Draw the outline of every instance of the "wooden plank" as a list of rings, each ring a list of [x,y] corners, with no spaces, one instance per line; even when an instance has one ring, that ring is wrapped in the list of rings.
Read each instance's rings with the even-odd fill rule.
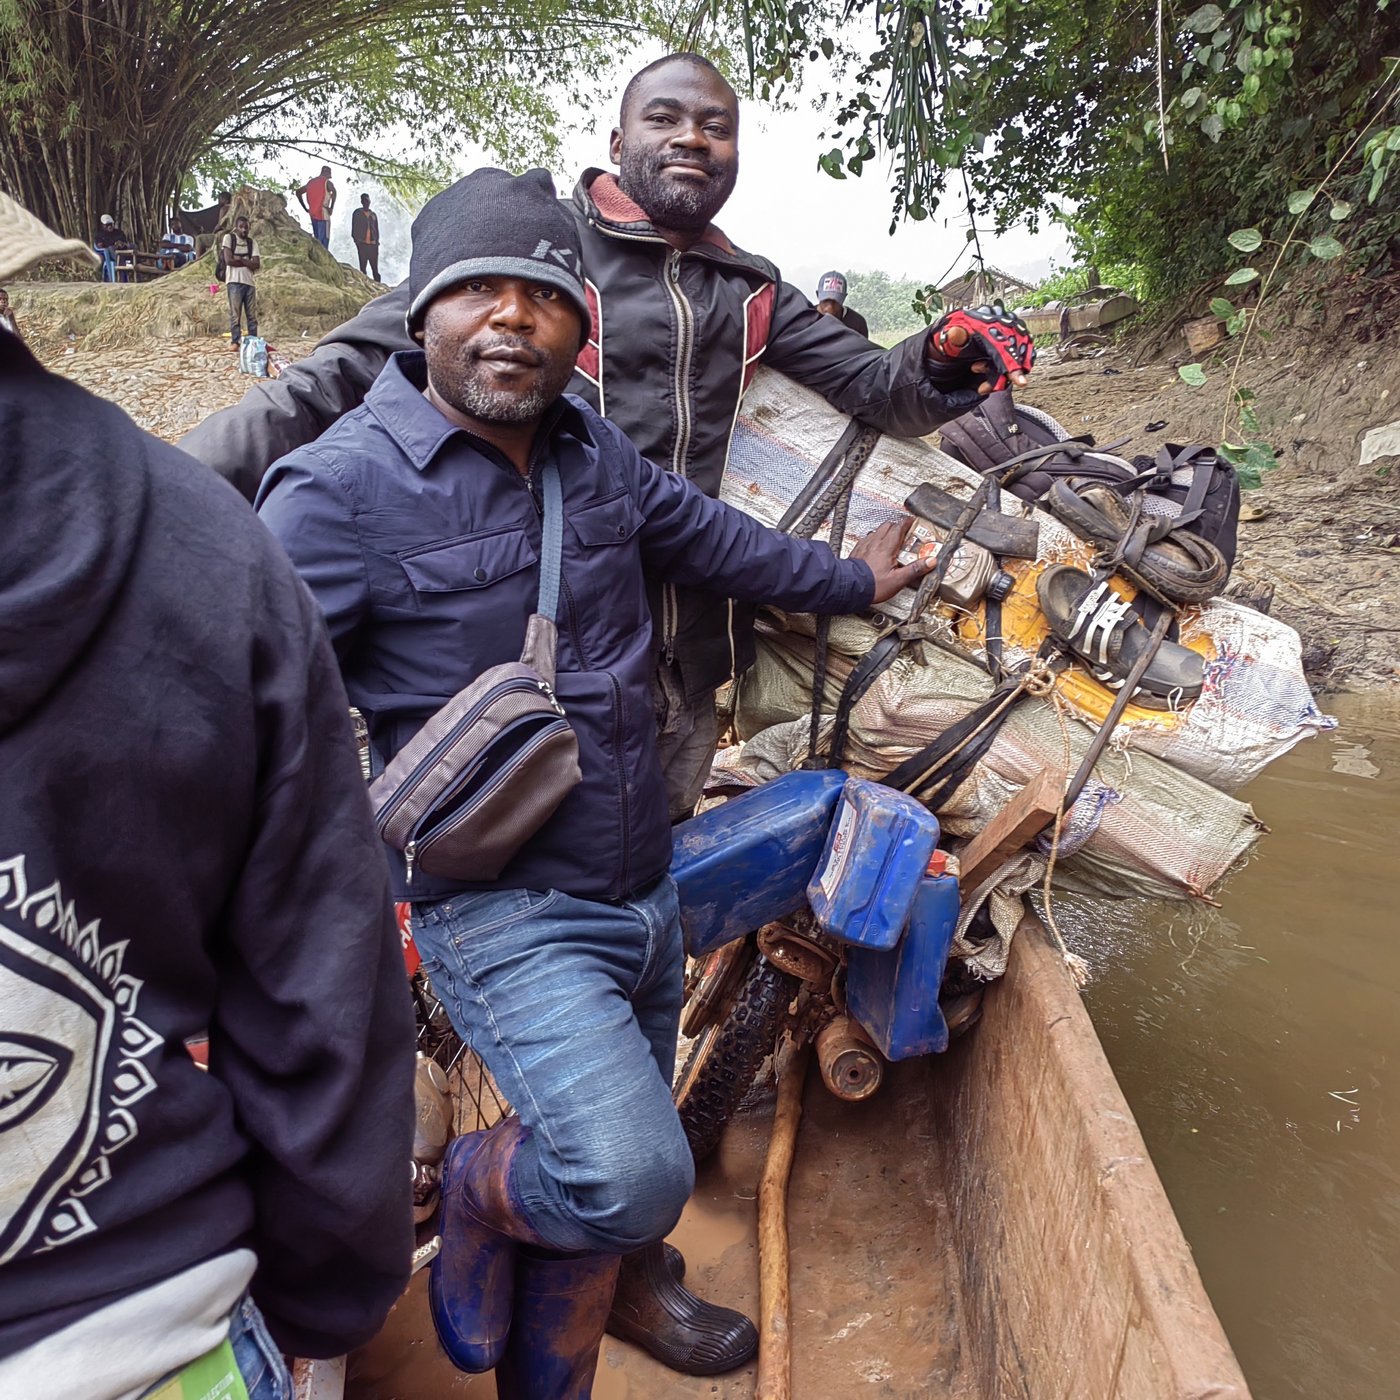
[[[1033,914],[1017,932],[1006,977],[988,989],[981,1025],[946,1055],[930,1086],[954,1241],[962,1272],[966,1340],[983,1395],[1017,1400],[1248,1400],[1248,1388],[1208,1298],[1150,1158],[1071,979]]]
[[[1059,769],[1043,768],[977,833],[959,853],[961,887],[966,891],[974,891],[1011,856],[1034,840],[1055,819],[1065,787],[1065,773]]]

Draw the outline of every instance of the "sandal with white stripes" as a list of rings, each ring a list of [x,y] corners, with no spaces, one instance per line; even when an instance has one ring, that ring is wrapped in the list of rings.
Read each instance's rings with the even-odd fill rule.
[[[1094,677],[1111,688],[1119,688],[1150,642],[1151,634],[1128,600],[1120,598],[1105,581],[1097,583],[1085,572],[1067,565],[1051,565],[1037,580],[1038,600],[1054,636],[1087,665]],[[1198,697],[1203,687],[1203,659],[1199,654],[1178,643],[1162,641],[1142,677],[1135,698],[1138,703],[1173,708]]]

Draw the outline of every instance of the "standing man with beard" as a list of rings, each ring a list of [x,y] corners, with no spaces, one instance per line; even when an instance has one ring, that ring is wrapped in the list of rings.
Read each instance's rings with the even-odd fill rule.
[[[738,177],[739,99],[713,65],[697,55],[679,52],[644,67],[627,84],[609,150],[619,175],[586,170],[568,207],[577,226],[593,326],[569,387],[623,429],[647,458],[717,496],[742,398],[760,362],[817,391],[835,407],[895,436],[921,436],[971,408],[998,378],[1022,386],[1034,354],[1023,324],[1004,314],[958,311],[886,352],[830,316],[823,316],[768,260],[736,247],[713,223]],[[362,400],[390,354],[409,345],[403,326],[409,291],[405,283],[325,338],[315,352],[191,431],[180,445],[227,477],[251,498],[271,461],[314,436]],[[712,589],[652,585],[657,655],[656,694],[662,757],[674,819],[693,812],[714,752],[714,691],[754,660],[750,611]]]
[[[360,407],[270,469],[258,508],[323,608],[352,702],[365,714],[375,755],[386,764],[446,701],[490,667],[518,658],[540,589],[548,516],[563,515],[555,691],[577,739],[582,780],[493,881],[461,882],[396,867],[397,897],[412,901],[414,940],[461,1036],[480,1054],[519,1116],[454,1141],[443,1168],[442,1250],[431,1275],[431,1311],[445,1350],[464,1371],[495,1369],[501,1396],[578,1400],[587,1396],[613,1297],[644,1338],[697,1374],[726,1370],[753,1340],[745,1318],[701,1305],[670,1278],[659,1241],[675,1224],[694,1184],[694,1164],[671,1097],[684,961],[668,817],[652,711],[650,617],[643,574],[810,613],[857,612],[917,581],[925,566],[896,564],[905,528],[887,524],[840,561],[824,543],[793,540],[706,496],[679,473],[654,464],[578,397],[563,397],[581,347],[594,341],[594,304],[579,273],[579,231],[545,173],[480,170],[432,199],[414,223],[406,328],[424,351],[395,353]],[[672,1283],[667,1315],[650,1268]]]

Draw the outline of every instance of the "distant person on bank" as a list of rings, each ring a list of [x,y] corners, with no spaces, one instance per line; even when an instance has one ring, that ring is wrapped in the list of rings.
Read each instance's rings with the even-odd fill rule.
[[[817,310],[823,314],[835,317],[848,327],[868,339],[869,331],[866,319],[857,311],[845,304],[848,293],[848,281],[844,274],[831,270],[820,277],[817,289]]]
[[[185,231],[181,218],[176,216],[171,219],[169,227],[157,250],[161,261],[161,265],[170,270],[183,266],[195,257],[195,239]]]
[[[330,221],[336,198],[336,189],[331,178],[331,167],[327,165],[322,167],[319,174],[294,191],[298,201],[311,218],[313,236],[328,250]]]
[[[381,281],[378,262],[380,241],[378,215],[371,207],[371,197],[367,193],[360,196],[360,207],[352,213],[351,236],[359,257],[359,269],[363,275],[367,270],[376,282]]]
[[[0,331],[6,331],[20,341],[23,340],[16,317],[11,307],[8,290],[0,287]]]
[[[261,266],[259,244],[251,237],[249,219],[240,215],[235,221],[233,232],[223,236],[222,242],[229,306],[231,343],[236,349],[240,344],[245,323],[248,336],[258,335],[255,277]]]

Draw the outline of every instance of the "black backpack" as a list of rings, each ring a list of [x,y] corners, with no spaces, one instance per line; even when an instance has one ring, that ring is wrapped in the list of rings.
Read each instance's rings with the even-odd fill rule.
[[[1006,489],[1025,501],[1038,502],[1059,478],[1095,479],[1126,494],[1135,488],[1177,503],[1183,510],[1176,523],[1216,547],[1231,567],[1236,553],[1240,490],[1234,467],[1207,446],[1166,444],[1153,457],[1135,456],[1131,465],[1105,452],[1094,451],[1093,437],[1069,438],[1048,414],[1016,404],[1009,390],[993,392],[969,412],[941,427],[942,450],[972,469],[983,473],[1035,448],[1063,444],[1062,450],[1029,462],[1006,483]],[[1192,472],[1188,484],[1174,484],[1173,474],[1186,467]]]

